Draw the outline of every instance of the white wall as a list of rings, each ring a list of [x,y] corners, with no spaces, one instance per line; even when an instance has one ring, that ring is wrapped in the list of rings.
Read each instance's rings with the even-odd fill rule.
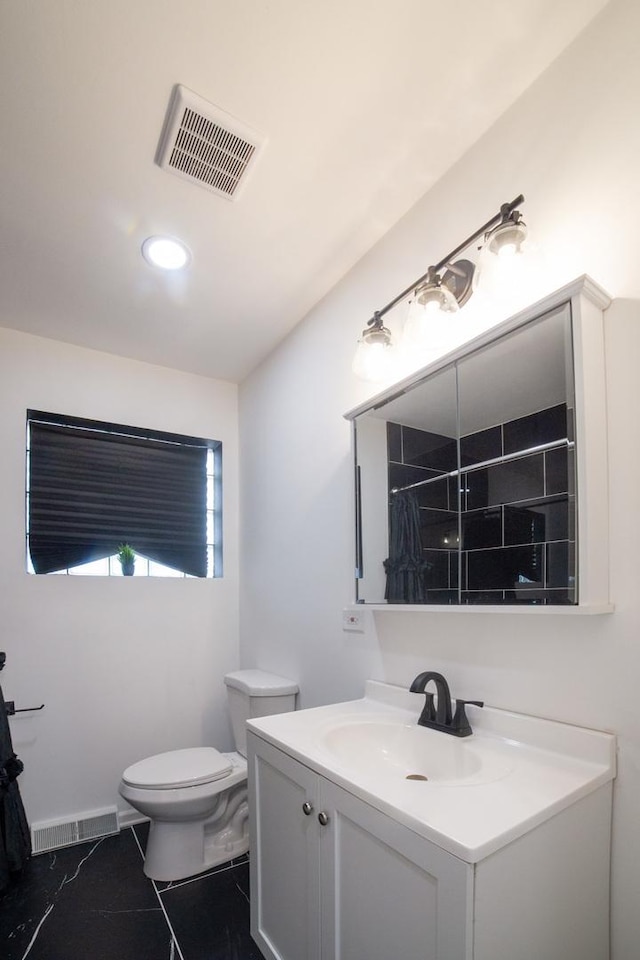
[[[123,801],[116,795],[121,772],[131,762],[162,750],[210,743],[223,748],[232,746],[222,674],[238,666],[237,387],[0,328],[0,530],[0,649],[7,651],[7,664],[0,678],[5,698],[15,700],[18,707],[46,703],[42,713],[18,715],[11,722],[14,748],[25,764],[20,786],[30,821],[67,816]],[[223,580],[35,576],[25,573],[24,508],[25,468],[25,412],[30,408],[223,440],[225,564]]]
[[[408,685],[418,671],[430,667],[446,673],[456,695],[482,698],[490,704],[618,732],[621,749],[615,796],[613,858],[613,959],[636,960],[640,943],[640,831],[640,624],[636,567],[640,530],[637,491],[640,485],[640,449],[637,411],[640,407],[640,273],[638,159],[640,152],[640,60],[637,56],[640,7],[632,0],[613,3],[496,125],[357,267],[331,292],[241,389],[242,540],[244,576],[241,593],[241,652],[243,663],[276,670],[300,680],[303,706],[361,695],[366,676]],[[357,335],[371,314],[520,191],[527,197],[523,211],[548,259],[549,275],[538,285],[540,295],[586,272],[618,299],[608,313],[606,327],[610,463],[611,589],[617,612],[600,617],[387,612],[376,616],[377,630],[363,636],[341,632],[341,610],[353,597],[352,477],[349,427],[341,415],[374,391],[353,379],[349,368]],[[463,318],[451,342],[465,338]]]

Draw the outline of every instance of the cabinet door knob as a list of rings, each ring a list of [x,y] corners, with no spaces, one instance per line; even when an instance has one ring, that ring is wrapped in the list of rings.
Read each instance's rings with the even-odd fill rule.
[[[318,820],[322,826],[326,826],[329,821],[329,815],[325,811],[321,811],[318,815]]]
[[[302,804],[302,808],[304,815],[308,816],[312,813],[313,809],[313,806],[311,802],[307,801],[306,801]]]

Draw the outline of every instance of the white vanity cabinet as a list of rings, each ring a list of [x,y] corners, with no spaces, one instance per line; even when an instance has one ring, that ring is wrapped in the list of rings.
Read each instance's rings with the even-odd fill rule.
[[[266,960],[569,960],[606,960],[608,956],[609,845],[611,783],[606,783],[477,862],[466,862],[420,834],[395,817],[313,769],[251,729],[248,736],[251,848],[251,932]]]
[[[410,960],[460,960],[473,956],[470,947],[471,917],[467,915],[472,867],[440,849],[260,738],[249,732],[250,797],[252,845],[251,864],[251,933],[267,960]]]

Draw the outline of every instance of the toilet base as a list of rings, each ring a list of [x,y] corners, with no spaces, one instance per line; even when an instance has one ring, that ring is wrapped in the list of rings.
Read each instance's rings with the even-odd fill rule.
[[[143,868],[145,875],[156,881],[178,881],[201,873],[246,853],[249,848],[248,831],[244,831],[238,836],[225,836],[217,832],[207,837],[206,824],[195,822],[177,823],[173,822],[151,821]]]
[[[205,819],[195,817],[178,821],[171,819],[151,818],[143,869],[147,876],[156,881],[176,881],[200,874],[247,852],[249,848],[247,781],[240,770],[239,782],[224,790],[218,797],[218,803],[212,815]]]

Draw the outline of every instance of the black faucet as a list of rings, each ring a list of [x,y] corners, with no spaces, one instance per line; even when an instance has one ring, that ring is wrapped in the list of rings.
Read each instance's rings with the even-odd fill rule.
[[[465,710],[467,704],[483,707],[484,703],[480,701],[466,701],[456,699],[456,708],[453,714],[451,697],[449,685],[442,674],[427,670],[416,677],[410,687],[410,692],[425,694],[425,704],[418,720],[419,725],[438,730],[459,737],[469,736],[472,732]],[[434,703],[434,694],[426,691],[426,686],[431,680],[435,683],[437,697],[437,707]]]

